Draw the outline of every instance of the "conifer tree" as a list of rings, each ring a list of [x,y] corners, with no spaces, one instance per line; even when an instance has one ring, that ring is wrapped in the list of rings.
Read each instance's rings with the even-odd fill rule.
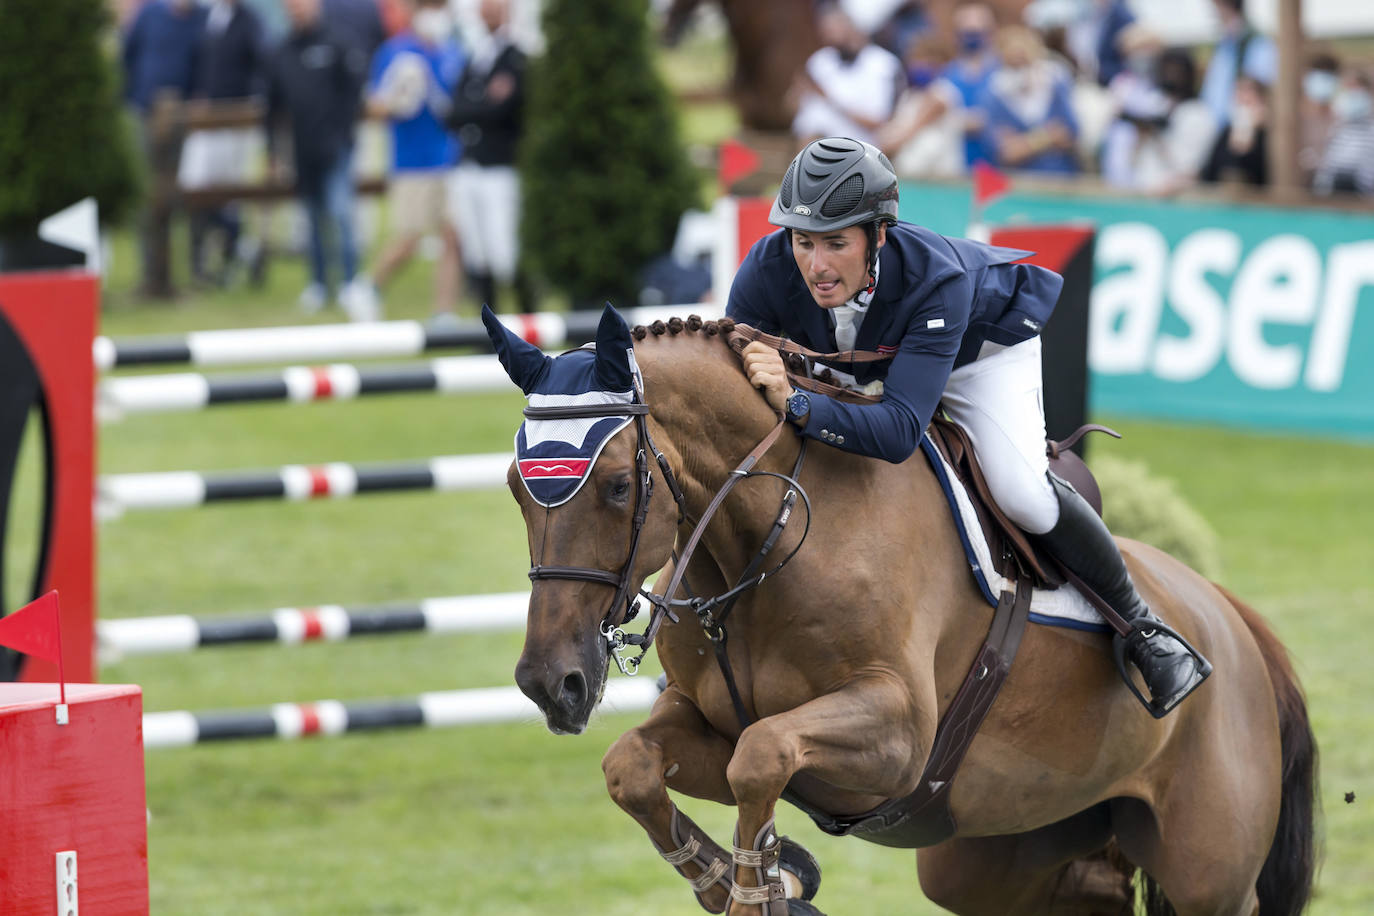
[[[697,202],[697,180],[680,139],[673,102],[651,58],[646,0],[549,0],[544,19],[547,52],[532,63],[520,165],[522,180],[522,243],[529,265],[549,283],[569,295],[575,307],[598,307],[606,298],[618,306],[633,305],[639,272],[650,259],[670,249],[681,212]]]
[[[104,47],[111,34],[107,0],[3,0],[0,4],[0,234],[32,234],[42,219],[88,196],[96,197],[104,221],[113,221],[127,213],[138,195],[137,167],[129,126],[123,115],[114,66]]]

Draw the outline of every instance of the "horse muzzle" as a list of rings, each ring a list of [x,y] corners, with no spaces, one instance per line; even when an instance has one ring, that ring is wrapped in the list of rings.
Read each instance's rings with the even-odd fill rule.
[[[523,656],[515,671],[515,679],[522,692],[534,702],[544,715],[548,729],[555,734],[579,734],[584,730],[604,688],[606,672],[603,668],[589,668],[581,663],[565,666],[536,661]]]

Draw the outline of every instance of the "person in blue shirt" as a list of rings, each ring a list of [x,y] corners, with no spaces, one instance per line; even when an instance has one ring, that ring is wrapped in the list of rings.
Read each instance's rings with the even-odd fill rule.
[[[1213,0],[1221,24],[1222,34],[1214,48],[1203,78],[1200,97],[1211,111],[1220,129],[1224,129],[1231,124],[1236,85],[1239,77],[1248,77],[1265,87],[1272,86],[1277,78],[1278,52],[1273,40],[1254,31],[1246,20],[1244,0]]]
[[[847,138],[824,138],[806,146],[786,172],[768,220],[780,229],[757,242],[744,259],[728,295],[727,316],[821,352],[864,350],[894,354],[890,362],[854,363],[842,358],[825,363],[842,380],[872,390],[882,383],[879,403],[856,404],[792,388],[778,352],[756,341],[743,350],[745,374],[805,437],[850,452],[899,464],[914,452],[932,416],[939,406],[969,434],[998,506],[1133,625],[1124,649],[1147,683],[1155,716],[1166,714],[1206,677],[1211,667],[1157,620],[1136,591],[1117,546],[1098,516],[1074,488],[1048,471],[1042,398],[1040,332],[1057,302],[1063,279],[1050,270],[1019,262],[1030,253],[944,236],[898,219],[898,180],[886,156],[869,144]]]
[[[996,22],[991,9],[983,3],[968,3],[955,8],[953,22],[957,38],[958,55],[945,68],[941,75],[959,90],[965,112],[965,163],[970,168],[978,162],[992,163],[995,153],[988,147],[985,136],[985,112],[981,105],[987,83],[1000,64],[991,44]]]
[[[1051,174],[1075,174],[1080,170],[1076,152],[1078,127],[1071,100],[1071,85],[1058,66],[1048,59],[1046,50],[1038,35],[1026,27],[1008,26],[999,33],[997,42],[1002,64],[989,79],[980,96],[978,105],[985,114],[985,144],[992,154],[992,162],[1004,168]]]
[[[361,277],[351,303],[353,317],[380,317],[379,289],[384,289],[397,270],[411,259],[421,239],[430,232],[438,236],[442,246],[434,277],[433,313],[451,313],[455,306],[460,279],[459,240],[448,210],[448,179],[459,158],[460,145],[442,123],[449,110],[452,90],[461,76],[466,61],[453,35],[455,26],[443,0],[421,0],[413,6],[409,26],[382,44],[372,59],[367,91],[369,111],[389,120],[393,159],[388,182],[388,216],[390,237],[378,257],[370,280]]]

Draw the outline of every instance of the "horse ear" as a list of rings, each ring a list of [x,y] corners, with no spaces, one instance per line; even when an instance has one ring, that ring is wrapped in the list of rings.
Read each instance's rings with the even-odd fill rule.
[[[546,372],[552,358],[508,329],[488,306],[484,304],[481,316],[494,349],[509,377],[528,395],[536,386]]]
[[[615,391],[626,391],[633,388],[633,378],[630,352],[634,347],[629,327],[617,311],[607,302],[599,323],[596,338],[596,357],[595,370],[597,381],[604,390]]]

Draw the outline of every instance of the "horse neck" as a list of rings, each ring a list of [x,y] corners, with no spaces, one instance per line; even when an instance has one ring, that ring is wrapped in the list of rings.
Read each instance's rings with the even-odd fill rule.
[[[777,418],[743,376],[738,359],[719,336],[684,331],[678,335],[648,338],[637,345],[636,353],[643,375],[653,423],[663,434],[662,446],[668,454],[685,495],[689,512],[698,519],[737,465],[772,430]],[[737,486],[716,514],[730,523],[714,526],[744,535],[771,525],[783,487],[746,483]],[[789,472],[798,452],[797,437],[786,430],[757,466],[762,469]],[[725,539],[711,547],[713,555],[731,552]]]

